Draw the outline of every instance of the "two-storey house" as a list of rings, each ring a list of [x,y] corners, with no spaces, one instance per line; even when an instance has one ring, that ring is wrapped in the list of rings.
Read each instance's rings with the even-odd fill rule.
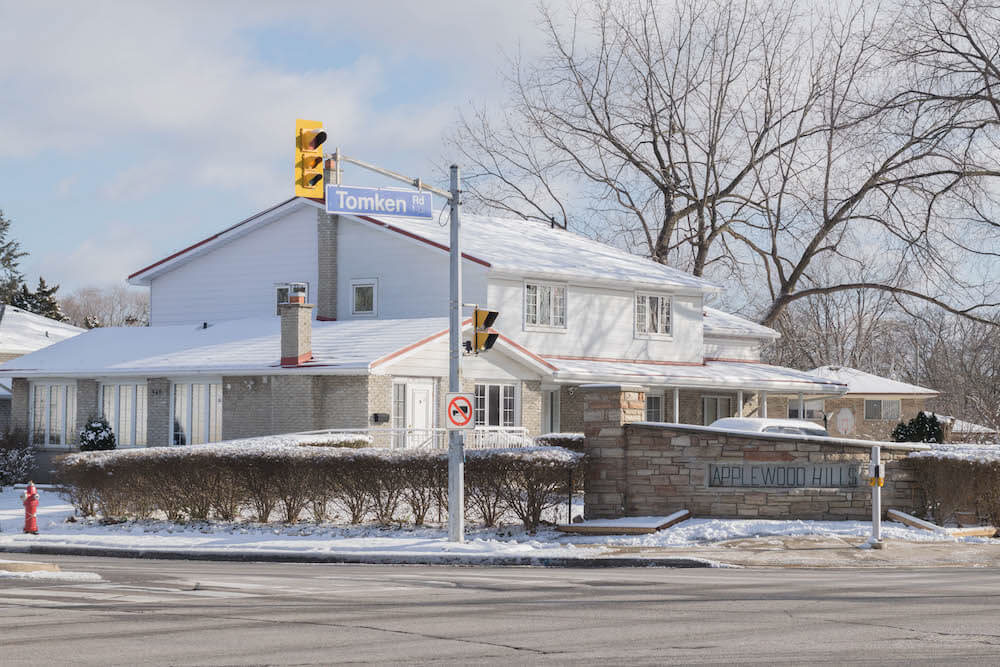
[[[8,364],[2,372],[13,377],[13,421],[31,430],[36,447],[63,449],[74,440],[74,429],[90,416],[103,413],[115,427],[121,446],[198,443],[251,435],[333,428],[390,429],[399,444],[423,441],[402,431],[418,432],[443,426],[443,395],[447,389],[448,239],[447,214],[433,220],[328,215],[321,202],[295,197],[225,229],[132,274],[130,282],[151,289],[151,327],[96,330]],[[761,346],[778,336],[773,330],[704,305],[720,288],[702,279],[559,228],[533,222],[463,214],[463,301],[498,309],[499,342],[490,352],[463,358],[462,388],[474,394],[476,425],[525,429],[529,433],[582,430],[582,384],[607,383],[642,385],[647,391],[647,419],[703,424],[734,414],[786,415],[789,400],[843,394],[842,383],[759,362]],[[307,305],[284,306],[292,283],[305,283]],[[46,402],[54,386],[66,387],[62,403]]]

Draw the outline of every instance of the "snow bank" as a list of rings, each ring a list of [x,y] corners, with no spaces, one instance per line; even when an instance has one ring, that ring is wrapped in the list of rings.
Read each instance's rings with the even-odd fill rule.
[[[910,453],[908,458],[927,458],[943,460],[963,461],[981,463],[995,463],[1000,462],[1000,445],[949,444],[935,444],[932,449]]]

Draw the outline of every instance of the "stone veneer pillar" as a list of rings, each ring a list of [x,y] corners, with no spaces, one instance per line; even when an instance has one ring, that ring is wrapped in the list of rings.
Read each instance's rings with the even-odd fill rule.
[[[321,210],[317,210],[317,220],[318,284],[315,290],[315,299],[317,306],[317,320],[337,320],[337,261],[339,217],[335,215],[330,215]]]
[[[147,378],[147,446],[166,446],[170,444],[170,434],[171,430],[170,417],[171,383],[169,378]]]
[[[12,392],[11,407],[10,426],[12,430],[20,430],[26,433],[29,425],[29,381],[24,378],[14,378],[12,381]]]
[[[76,385],[76,403],[77,407],[75,416],[76,422],[71,434],[69,434],[70,442],[76,443],[80,431],[90,419],[100,416],[101,412],[98,381],[89,379],[79,379]]]
[[[628,508],[627,479],[627,443],[623,427],[626,423],[642,421],[645,417],[645,393],[642,387],[626,385],[583,385],[578,388],[584,395],[583,418],[585,439],[584,450],[593,460],[588,466],[585,484],[585,519],[625,516]]]

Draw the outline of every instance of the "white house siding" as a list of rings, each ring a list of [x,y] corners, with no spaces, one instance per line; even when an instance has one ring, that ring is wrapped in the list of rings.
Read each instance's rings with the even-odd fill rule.
[[[715,359],[755,361],[759,361],[761,344],[759,340],[755,340],[732,338],[725,338],[706,336],[704,340],[704,356],[709,359]]]
[[[257,317],[275,312],[275,283],[290,282],[308,282],[310,290],[310,300],[314,299],[318,285],[317,251],[316,244],[317,226],[315,208],[304,207],[193,259],[153,279],[151,283],[151,325],[156,326]]]
[[[388,319],[447,316],[449,312],[449,255],[440,249],[389,230],[371,227],[342,216],[338,229],[338,320],[359,318],[352,313],[352,280],[378,279],[377,309],[379,318]],[[467,260],[463,263],[463,301],[468,302],[484,301],[486,292],[486,267]]]
[[[669,339],[635,337],[634,314],[635,291],[576,285],[571,282],[567,285],[567,325],[565,331],[545,331],[533,330],[524,324],[524,280],[490,278],[488,304],[500,312],[495,328],[537,354],[623,359],[638,359],[700,363],[703,359],[702,297],[698,296],[673,294],[673,336]],[[669,290],[641,290],[645,293],[671,294]],[[551,281],[539,280],[543,284]]]

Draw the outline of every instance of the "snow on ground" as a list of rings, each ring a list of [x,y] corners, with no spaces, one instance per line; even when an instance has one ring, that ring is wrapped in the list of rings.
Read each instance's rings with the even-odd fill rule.
[[[983,463],[992,463],[1000,461],[1000,448],[996,445],[964,444],[948,444],[935,444],[928,450],[910,453],[909,458],[930,458],[959,460]]]
[[[34,571],[24,572],[0,570],[0,580],[11,580],[9,579],[56,581],[64,583],[89,583],[102,581],[102,577],[99,574],[90,572],[58,571]]]
[[[353,526],[305,523],[295,525],[210,522],[173,523],[157,520],[132,521],[105,526],[92,519],[66,523],[66,518],[73,515],[73,508],[54,493],[42,487],[39,514],[40,536],[22,534],[23,510],[16,490],[8,489],[0,494],[0,546],[53,545],[67,547],[95,547],[142,550],[199,551],[251,554],[282,554],[299,553],[405,557],[409,556],[451,558],[457,556],[486,563],[492,557],[571,558],[595,557],[621,546],[656,548],[696,547],[729,540],[783,536],[870,537],[871,523],[858,521],[807,521],[692,519],[653,534],[613,536],[566,535],[548,527],[531,536],[515,524],[491,529],[470,526],[464,544],[448,543],[446,526],[384,528],[373,525]],[[983,542],[1000,544],[1000,539],[957,537],[914,529],[895,522],[883,522],[883,538],[916,542]],[[566,505],[561,505],[549,519],[566,520]],[[579,497],[574,504],[573,515],[583,514]]]

